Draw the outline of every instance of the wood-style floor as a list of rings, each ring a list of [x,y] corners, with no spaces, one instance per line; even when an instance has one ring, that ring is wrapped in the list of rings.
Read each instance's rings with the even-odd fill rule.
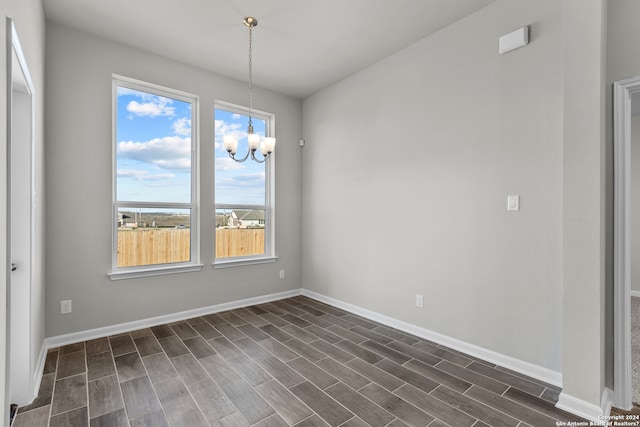
[[[71,345],[49,351],[38,397],[32,405],[20,408],[13,427],[66,426],[194,427],[201,426],[254,426],[259,427],[306,426],[446,426],[556,426],[556,421],[585,421],[553,407],[561,390],[550,385],[304,297],[293,298],[205,316]]]
[[[613,419],[628,420],[636,421],[635,425],[640,425],[640,407],[638,404],[634,404],[630,410],[624,410],[616,407],[612,407],[610,414]]]

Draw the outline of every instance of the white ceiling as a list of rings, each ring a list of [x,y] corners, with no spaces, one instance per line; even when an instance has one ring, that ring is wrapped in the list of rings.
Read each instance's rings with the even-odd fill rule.
[[[260,22],[254,30],[254,83],[259,86],[299,98],[304,98],[354,73],[484,7],[495,0],[213,0],[43,0],[47,19],[109,39],[123,43],[226,76],[246,81],[248,70],[248,29],[241,23],[244,16],[254,16]]]

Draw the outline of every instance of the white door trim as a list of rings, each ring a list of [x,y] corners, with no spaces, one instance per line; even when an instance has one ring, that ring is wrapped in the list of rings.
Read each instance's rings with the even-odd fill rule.
[[[34,399],[34,384],[39,376],[35,374],[35,354],[32,300],[34,249],[35,167],[35,114],[34,87],[14,23],[8,17],[6,21],[7,31],[7,125],[7,189],[7,225],[6,235],[7,267],[6,354],[7,358],[5,370],[5,401],[7,413],[9,403],[15,403],[23,405]],[[20,150],[15,150],[19,155],[21,163],[18,167],[26,167],[22,160],[28,160],[28,176],[17,181],[28,180],[28,188],[23,188],[26,197],[22,197],[20,207],[20,220],[27,239],[21,250],[21,254],[23,265],[19,267],[21,275],[19,293],[11,289],[14,276],[12,272],[13,245],[12,230],[16,223],[12,215],[12,200],[14,148],[19,146]],[[13,351],[18,351],[20,361],[13,367],[11,360]],[[14,129],[14,117],[18,120],[18,127]],[[20,346],[16,348],[16,337],[20,338]],[[18,312],[20,322],[15,322],[15,316]],[[18,357],[13,353],[14,364]],[[20,332],[15,336],[11,336],[15,331]],[[21,216],[28,212],[28,218]],[[18,298],[19,306],[15,305]],[[18,112],[13,110],[18,107]]]
[[[630,161],[631,145],[631,94],[640,93],[640,76],[615,82],[613,86],[614,102],[614,143],[613,147],[614,151],[614,393],[613,397],[615,406],[624,409],[630,409],[632,405],[631,342],[630,332],[631,328],[631,275],[630,271],[631,263],[630,236],[631,198],[630,192],[631,184],[631,165]]]

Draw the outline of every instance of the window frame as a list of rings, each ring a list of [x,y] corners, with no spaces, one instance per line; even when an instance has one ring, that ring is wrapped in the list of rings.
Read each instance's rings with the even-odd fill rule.
[[[256,264],[274,263],[277,259],[275,241],[275,160],[276,156],[274,151],[265,163],[265,205],[239,204],[216,204],[215,185],[216,176],[215,169],[216,151],[214,147],[213,164],[213,176],[214,218],[219,209],[234,210],[265,210],[265,235],[264,239],[265,243],[264,254],[221,258],[216,258],[216,228],[214,219],[213,247],[213,258],[212,267],[216,268],[222,268]],[[275,137],[275,114],[251,108],[252,118],[265,121],[265,137]],[[214,124],[214,142],[215,140],[215,111],[219,110],[249,116],[249,108],[239,105],[215,99],[213,112]]]
[[[112,79],[112,222],[112,263],[111,270],[108,274],[111,280],[116,280],[196,271],[200,271],[203,267],[200,258],[200,196],[199,192],[200,184],[199,168],[200,154],[199,125],[199,97],[194,94],[127,77],[113,74]],[[191,104],[191,199],[189,203],[165,202],[117,201],[117,150],[118,98],[117,87],[122,87],[173,99]],[[118,208],[125,208],[190,209],[190,260],[185,262],[145,265],[141,266],[117,267],[118,249]]]

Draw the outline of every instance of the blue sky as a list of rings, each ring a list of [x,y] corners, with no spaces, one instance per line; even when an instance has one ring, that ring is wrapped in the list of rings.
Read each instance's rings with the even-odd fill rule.
[[[170,202],[190,203],[191,199],[191,103],[145,93],[118,86],[117,115],[117,197],[119,201]]]
[[[146,93],[118,86],[117,93],[117,201],[168,202],[189,203],[191,199],[191,103]],[[265,166],[249,160],[244,163],[238,163],[230,159],[222,144],[223,134],[234,133],[239,141],[238,155],[245,155],[247,147],[246,130],[248,117],[216,109],[215,116],[215,159],[201,159],[201,163],[215,160],[216,186],[216,203],[241,204],[265,204]],[[264,136],[265,120],[253,119],[254,131]],[[205,145],[209,141],[200,141]]]

